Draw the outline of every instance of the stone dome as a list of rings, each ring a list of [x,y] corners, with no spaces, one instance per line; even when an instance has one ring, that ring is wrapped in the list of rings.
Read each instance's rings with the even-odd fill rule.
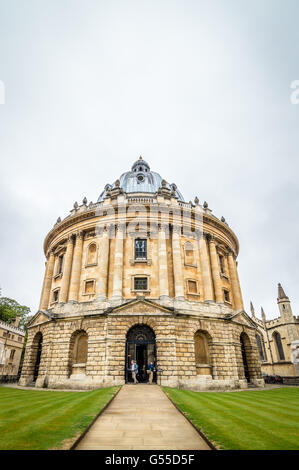
[[[158,173],[151,171],[149,164],[141,157],[132,165],[131,171],[128,171],[122,174],[119,179],[119,187],[122,188],[125,193],[156,193],[162,185],[163,178]],[[166,188],[173,190],[178,200],[184,202],[184,199],[181,193],[177,188],[175,184],[170,184],[166,182]],[[113,185],[107,184],[98,199],[98,202],[103,201],[106,196],[108,190],[115,188],[115,182]]]

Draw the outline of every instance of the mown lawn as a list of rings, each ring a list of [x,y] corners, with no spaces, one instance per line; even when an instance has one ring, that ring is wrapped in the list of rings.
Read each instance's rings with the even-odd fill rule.
[[[0,450],[40,450],[65,447],[65,441],[70,442],[79,436],[120,387],[113,387],[85,392],[30,391],[12,388],[0,387]]]
[[[163,387],[163,389],[172,400],[197,427],[217,446],[221,449],[264,450],[294,450],[299,449],[299,388],[293,387],[259,391],[221,392],[195,392]]]

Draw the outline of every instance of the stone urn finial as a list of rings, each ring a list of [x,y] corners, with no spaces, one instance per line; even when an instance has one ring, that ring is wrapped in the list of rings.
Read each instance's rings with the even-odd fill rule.
[[[208,204],[205,200],[203,204],[204,209],[207,209],[208,208]]]
[[[75,210],[77,210],[79,206],[78,207],[78,202],[76,201],[73,206]]]

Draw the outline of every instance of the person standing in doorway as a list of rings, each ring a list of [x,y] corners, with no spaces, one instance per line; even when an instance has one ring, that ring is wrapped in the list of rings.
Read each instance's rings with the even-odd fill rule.
[[[153,378],[154,366],[152,362],[150,362],[149,366],[148,364],[148,368],[147,372],[149,376],[149,380],[148,384],[152,385]]]
[[[137,379],[136,377],[138,373],[138,367],[137,363],[133,360],[131,362],[131,369],[132,377],[134,381],[134,384],[137,384]]]

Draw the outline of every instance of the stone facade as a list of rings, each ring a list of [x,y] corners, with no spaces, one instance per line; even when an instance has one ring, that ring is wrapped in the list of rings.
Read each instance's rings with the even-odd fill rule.
[[[7,322],[0,321],[0,382],[4,380],[12,380],[13,378],[17,378],[21,356],[24,342],[25,334],[24,330],[19,328],[19,320],[17,317],[13,324],[5,323]]]
[[[270,320],[266,320],[266,316],[262,307],[261,314],[262,319],[256,318],[255,310],[251,302],[251,313],[252,319],[256,325],[257,329],[257,334],[261,340],[257,340],[261,345],[259,348],[259,354],[263,373],[269,375],[279,375],[283,378],[284,383],[291,384],[299,384],[299,317],[293,316],[290,300],[286,295],[280,283],[278,286],[278,296],[277,301],[280,313],[280,317]]]
[[[130,376],[128,371],[129,359],[136,359],[140,368],[140,379],[146,380],[147,362],[152,359],[158,369],[157,380],[161,384],[198,390],[246,388],[249,383],[263,386],[256,336],[258,325],[244,310],[237,268],[238,240],[223,218],[216,218],[206,203],[200,205],[198,200],[186,203],[174,184],[170,185],[156,173],[151,172],[147,163],[140,158],[131,169],[112,185],[107,185],[97,203],[88,205],[85,198],[81,207],[76,202],[69,216],[57,222],[45,239],[44,248],[47,260],[39,310],[31,322],[20,384],[60,388],[79,388],[86,389],[124,383]],[[129,340],[130,334],[135,331],[135,340]]]

